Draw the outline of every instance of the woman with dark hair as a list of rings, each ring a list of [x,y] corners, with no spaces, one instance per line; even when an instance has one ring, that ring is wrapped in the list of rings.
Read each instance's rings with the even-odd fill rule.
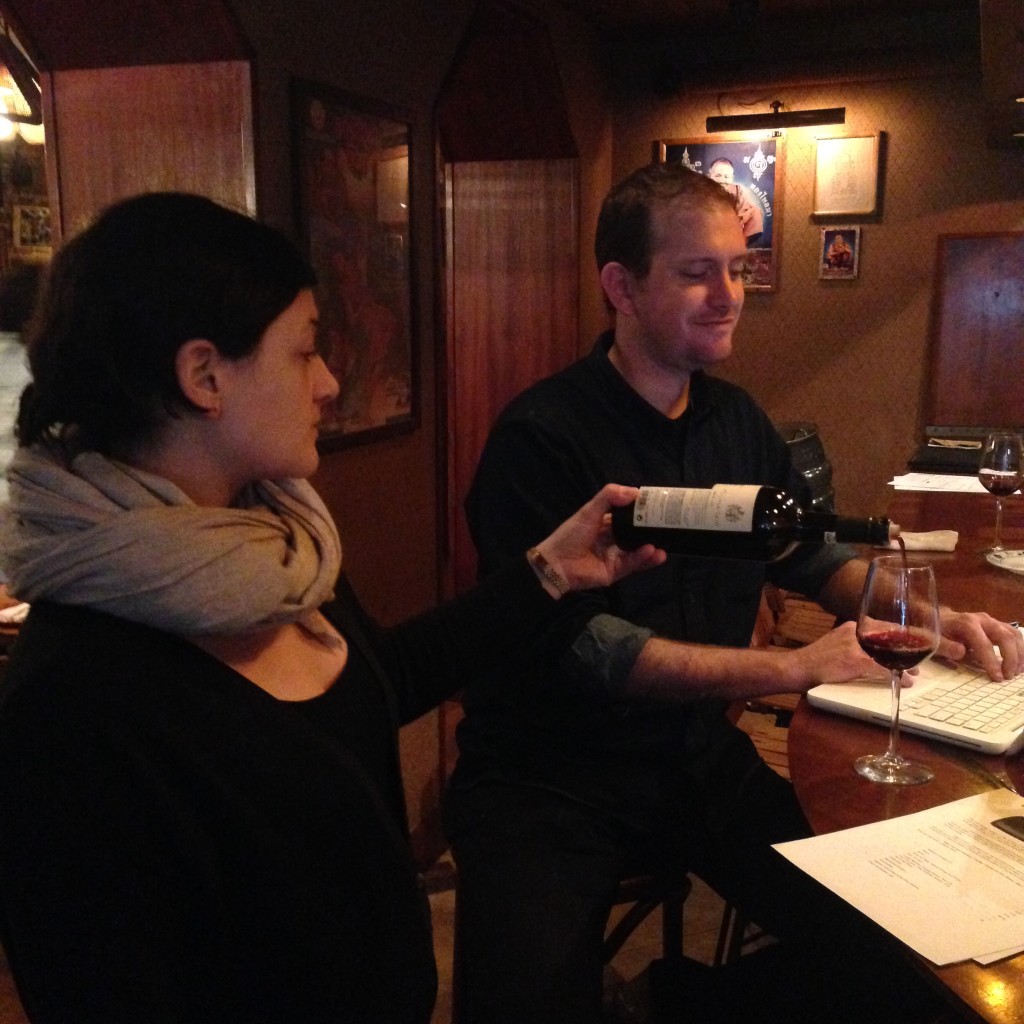
[[[305,478],[316,468],[318,414],[338,389],[317,352],[313,273],[289,241],[269,228],[200,197],[172,193],[144,195],[116,204],[57,254],[27,341],[32,379],[21,400],[10,502],[0,523],[0,551],[15,594],[32,605],[0,692],[0,933],[29,1017],[33,1022],[212,1024],[429,1021],[436,987],[428,911],[409,849],[396,731],[513,651],[532,645],[558,650],[588,613],[586,594],[557,601],[566,591],[602,585],[665,557],[651,548],[627,555],[612,545],[604,513],[636,496],[634,489],[610,485],[509,570],[459,599],[388,630],[370,621],[340,573],[341,549],[334,523]]]

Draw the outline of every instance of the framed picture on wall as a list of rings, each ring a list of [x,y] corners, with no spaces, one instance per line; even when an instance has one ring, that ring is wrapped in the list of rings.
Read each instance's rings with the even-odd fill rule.
[[[749,291],[773,291],[776,286],[780,243],[782,180],[782,140],[775,138],[730,137],[720,139],[670,139],[655,141],[655,158],[663,162],[680,163],[721,183],[735,198],[747,241],[748,261],[744,276],[745,289]]]
[[[339,396],[325,411],[319,442],[325,451],[414,429],[418,415],[410,244],[410,118],[398,110],[297,78],[292,84],[291,106],[296,174],[295,187],[296,220],[316,275],[321,339],[325,361],[339,383]]]
[[[854,226],[822,227],[819,263],[819,278],[831,280],[851,280],[858,276],[860,252],[860,227]]]
[[[12,208],[11,241],[10,256],[17,261],[39,263],[46,262],[52,257],[52,243],[50,209],[46,204],[15,204]]]
[[[842,217],[873,216],[878,212],[879,199],[880,135],[820,138],[816,142],[816,154],[813,205],[812,212],[815,217]]]

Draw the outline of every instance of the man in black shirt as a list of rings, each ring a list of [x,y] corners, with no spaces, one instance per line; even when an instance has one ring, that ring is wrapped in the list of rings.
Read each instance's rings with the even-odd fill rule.
[[[605,608],[584,627],[570,654],[557,665],[521,660],[512,671],[466,691],[459,760],[445,810],[458,868],[463,1018],[471,1024],[593,1024],[601,1007],[601,940],[618,880],[651,864],[681,863],[780,939],[846,1010],[830,1013],[829,1020],[911,1019],[917,991],[889,969],[892,953],[882,932],[782,859],[770,845],[811,834],[790,785],[762,762],[748,738],[725,717],[729,701],[885,673],[859,649],[851,621],[804,649],[752,650],[749,644],[765,580],[814,597],[840,616],[854,618],[867,565],[846,547],[807,547],[772,565],[680,557],[604,591]],[[806,497],[804,481],[792,468],[786,444],[748,393],[705,372],[729,356],[743,300],[744,236],[732,199],[718,184],[679,165],[654,164],[629,176],[605,199],[595,245],[601,283],[616,320],[588,357],[528,389],[506,408],[490,435],[466,506],[484,574],[514,557],[605,482],[703,487],[721,483],[773,485]],[[956,659],[969,649],[995,679],[1024,665],[1024,646],[1015,630],[988,617],[943,610],[944,653]],[[820,1021],[822,1012],[804,981],[797,990],[806,1019],[784,990],[747,1004],[741,991],[717,1005],[722,1020]]]

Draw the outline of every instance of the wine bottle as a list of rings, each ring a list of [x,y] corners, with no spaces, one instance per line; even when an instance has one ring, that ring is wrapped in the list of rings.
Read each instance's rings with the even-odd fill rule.
[[[851,518],[803,509],[792,495],[770,486],[718,484],[711,488],[641,487],[637,501],[612,510],[613,533],[619,546],[631,550],[649,542],[672,554],[775,562],[789,553],[800,543],[850,543],[885,544],[899,536],[900,527],[884,518]]]

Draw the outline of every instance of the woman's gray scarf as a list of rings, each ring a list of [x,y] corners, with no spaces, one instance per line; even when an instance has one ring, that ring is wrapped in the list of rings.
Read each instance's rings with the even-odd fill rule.
[[[248,487],[233,508],[198,507],[174,483],[93,452],[78,453],[68,461],[46,446],[20,447],[8,469],[10,501],[0,512],[0,559],[11,593],[26,602],[45,600],[88,607],[183,635],[245,632],[266,626],[306,620],[332,593],[341,562],[340,540],[329,513],[312,487],[303,480],[261,481]]]

